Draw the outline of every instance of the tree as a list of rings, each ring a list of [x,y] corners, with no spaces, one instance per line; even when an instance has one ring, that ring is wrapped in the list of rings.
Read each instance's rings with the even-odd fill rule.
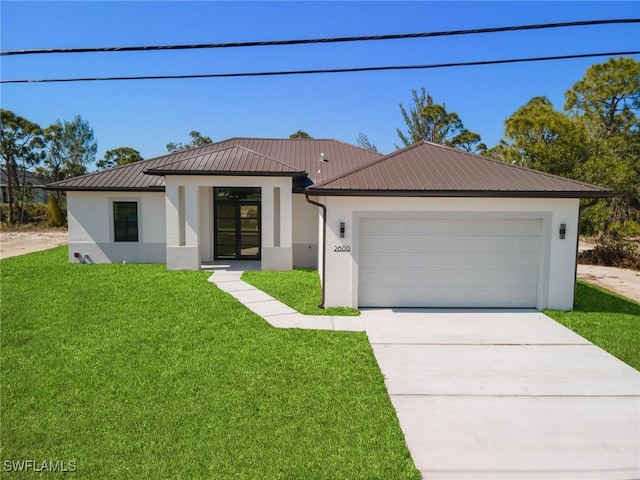
[[[448,142],[446,144],[465,151],[473,153],[484,154],[487,150],[487,146],[481,140],[481,135],[466,129],[462,129],[464,130],[461,132]]]
[[[309,139],[313,138],[306,132],[301,130],[298,130],[298,131],[294,133],[289,136],[290,139]]]
[[[374,144],[370,142],[366,134],[362,133],[359,133],[357,141],[357,145],[362,148],[375,152],[378,152],[377,148]]]
[[[0,109],[0,125],[1,129],[0,144],[0,156],[2,160],[1,169],[7,180],[7,187],[8,219],[9,223],[15,223],[18,219],[17,215],[19,208],[19,200],[24,190],[21,186],[19,171],[23,171],[23,176],[27,169],[36,165],[42,160],[42,149],[44,145],[41,128],[36,124],[8,110]]]
[[[559,175],[575,178],[576,174],[574,171],[576,164],[585,160],[588,153],[585,147],[586,140],[584,131],[564,113],[554,110],[552,103],[545,97],[534,97],[526,104],[521,107],[505,121],[505,130],[504,137],[497,148],[493,149],[487,153],[510,163],[516,164]]]
[[[52,182],[85,174],[88,166],[94,162],[97,150],[97,142],[94,137],[94,133],[88,122],[77,115],[71,122],[58,120],[45,129],[46,149],[46,155],[44,159],[44,167],[40,173]]]
[[[171,153],[187,150],[199,147],[213,143],[212,139],[207,136],[203,136],[200,132],[196,131],[191,131],[189,134],[192,140],[188,143],[184,144],[180,142],[176,143],[170,142],[166,145],[167,151]]]
[[[482,144],[480,135],[466,129],[457,113],[447,111],[445,104],[436,104],[431,96],[422,86],[419,94],[416,90],[412,90],[413,105],[408,110],[400,103],[400,110],[408,130],[405,135],[398,127],[396,132],[406,147],[419,141],[424,140],[466,150],[471,152],[485,150],[486,146]]]
[[[59,120],[45,129],[46,151],[43,168],[39,169],[39,173],[50,181],[54,182],[85,174],[88,166],[96,160],[97,142],[94,137],[93,131],[88,122],[77,115],[71,122]],[[62,192],[51,192],[49,210],[57,218],[64,197]],[[50,216],[50,222],[57,223],[52,221]]]
[[[565,94],[565,110],[576,123],[581,125],[588,133],[589,159],[580,166],[580,176],[582,180],[610,188],[616,192],[616,197],[599,202],[599,208],[594,208],[585,216],[586,220],[596,224],[606,233],[610,230],[626,230],[631,227],[640,229],[640,62],[632,58],[611,58],[606,62],[590,66],[582,79],[574,84]]]
[[[588,67],[584,77],[573,85],[565,94],[565,112],[555,111],[550,101],[544,97],[534,97],[505,121],[505,134],[499,144],[486,153],[503,160],[605,187],[615,191],[616,197],[584,205],[583,226],[588,233],[640,230],[640,124],[638,114],[640,110],[640,63],[632,58],[616,58]]]
[[[638,134],[638,119],[637,114],[640,109],[640,63],[632,58],[621,57],[611,59],[605,63],[593,65],[587,69],[585,77],[573,85],[565,94],[566,101],[565,110],[573,117],[584,118],[593,129],[590,133],[594,136],[601,137],[609,137],[619,134],[627,135],[631,130]]]
[[[106,151],[103,159],[99,160],[96,165],[99,170],[104,170],[133,163],[144,159],[138,151],[130,147],[120,147]]]

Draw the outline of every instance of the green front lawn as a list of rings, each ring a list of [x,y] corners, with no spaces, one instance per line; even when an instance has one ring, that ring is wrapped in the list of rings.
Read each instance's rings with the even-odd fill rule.
[[[640,371],[640,304],[625,299],[605,290],[582,282],[578,282],[576,309],[570,312],[554,311],[545,311],[546,314],[595,344]]]
[[[359,310],[343,307],[321,309],[317,306],[321,303],[321,285],[317,270],[307,269],[296,269],[291,271],[245,271],[242,276],[243,280],[268,294],[301,313],[307,315],[326,315],[355,316],[359,315]]]
[[[206,281],[208,273],[167,271],[163,265],[80,265],[67,263],[65,247],[0,261],[1,314],[0,353],[1,366],[0,455],[3,470],[6,461],[76,461],[75,478],[99,479],[160,478],[263,479],[417,479],[421,477],[412,462],[377,365],[364,333],[356,333],[276,329]],[[31,473],[13,473],[11,478],[33,478]]]

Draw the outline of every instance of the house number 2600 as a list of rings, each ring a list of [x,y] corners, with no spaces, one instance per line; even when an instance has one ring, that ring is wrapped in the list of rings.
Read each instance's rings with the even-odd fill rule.
[[[334,246],[334,252],[350,252],[350,246],[345,246],[339,245],[341,246]]]

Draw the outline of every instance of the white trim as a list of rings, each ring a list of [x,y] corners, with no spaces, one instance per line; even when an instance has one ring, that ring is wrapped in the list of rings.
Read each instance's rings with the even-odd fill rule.
[[[144,243],[143,233],[144,231],[142,224],[142,199],[139,197],[112,197],[108,197],[109,221],[109,235],[110,241],[117,244],[124,243]],[[137,218],[138,238],[137,242],[116,242],[115,237],[115,228],[114,205],[115,202],[136,202]]]

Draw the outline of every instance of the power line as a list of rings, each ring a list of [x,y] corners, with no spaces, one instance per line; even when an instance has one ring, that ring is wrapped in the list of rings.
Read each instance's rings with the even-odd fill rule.
[[[158,75],[138,76],[90,77],[41,79],[18,79],[0,80],[0,84],[35,83],[52,83],[98,81],[150,80],[182,79],[220,78],[239,77],[252,77],[298,75],[344,73],[399,70],[412,70],[446,68],[518,63],[546,61],[574,59],[595,57],[633,55],[639,55],[640,51],[625,51],[621,52],[591,53],[566,55],[509,59],[446,63],[415,65],[393,66],[361,67],[326,69],[252,72],[223,73],[211,74]]]
[[[273,46],[335,43],[420,38],[504,32],[598,25],[640,23],[640,18],[627,19],[592,20],[539,24],[460,30],[399,34],[364,36],[338,37],[309,39],[262,41],[219,43],[175,45],[130,46],[116,47],[59,48],[14,50],[0,51],[0,56],[65,53],[90,53],[173,50],[202,49]]]

